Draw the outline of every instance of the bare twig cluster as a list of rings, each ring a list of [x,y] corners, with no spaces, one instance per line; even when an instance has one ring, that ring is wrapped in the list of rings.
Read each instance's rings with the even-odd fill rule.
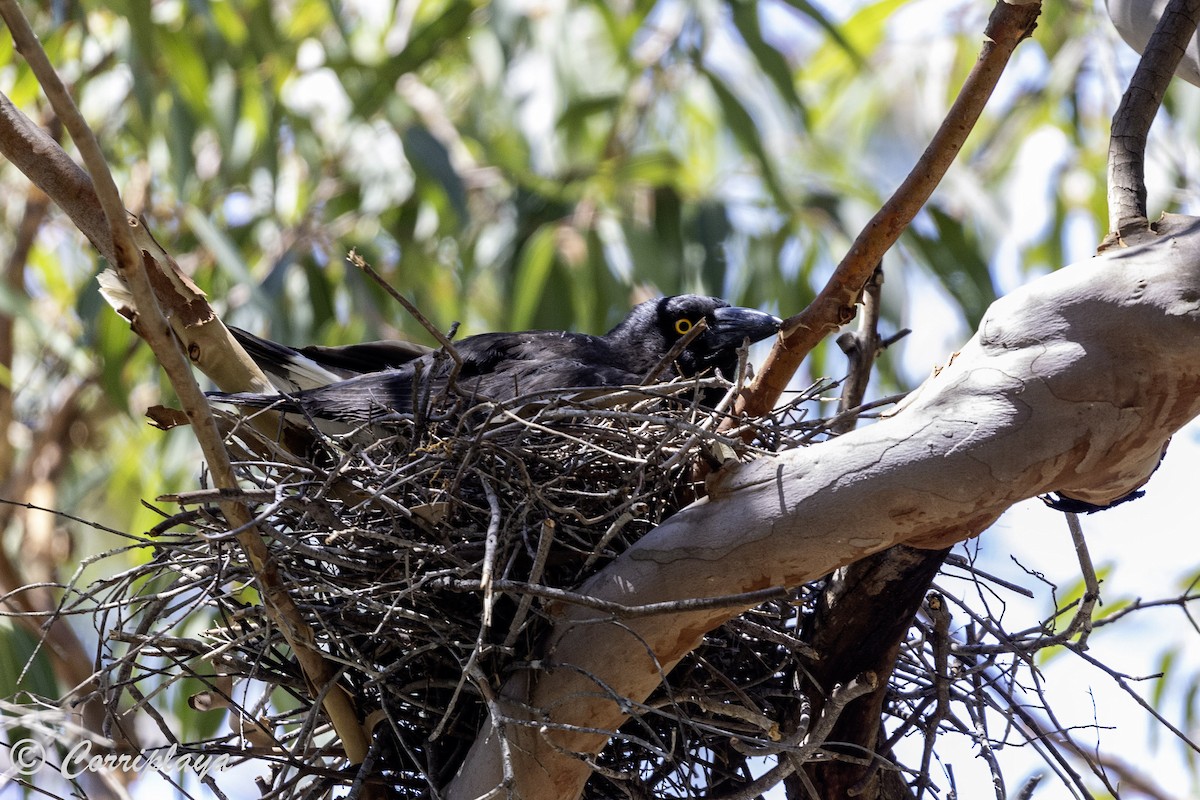
[[[1186,748],[1197,752],[1199,745],[1148,706],[1129,684],[1129,678],[1087,654],[1088,633],[1138,610],[1166,605],[1185,607],[1196,595],[1191,591],[1167,601],[1135,602],[1130,608],[1103,618],[1094,618],[1098,591],[1085,543],[1078,552],[1084,588],[1081,598],[1057,605],[1055,612],[1041,621],[1010,629],[1006,609],[1016,596],[1034,597],[1035,591],[979,570],[970,558],[952,554],[948,559],[897,658],[885,706],[888,736],[878,752],[887,753],[907,737],[918,737],[923,754],[920,764],[913,764],[915,797],[956,796],[960,791],[952,767],[945,764],[937,776],[936,751],[940,736],[966,736],[989,769],[996,798],[1027,797],[1047,774],[1079,796],[1092,797],[1095,782],[1116,798],[1122,785],[1152,797],[1165,796],[1135,768],[1102,749],[1102,724],[1094,719],[1082,725],[1059,715],[1053,708],[1051,690],[1039,668],[1048,653],[1071,653],[1125,690]],[[1047,769],[1015,787],[1001,757],[1004,749],[1032,749]],[[1029,582],[1054,597],[1058,589],[1036,573],[1028,572]]]
[[[167,498],[182,507],[135,545],[151,555],[143,566],[73,591],[63,611],[93,614],[96,631],[103,633],[101,682],[112,725],[119,726],[140,712],[155,716],[153,698],[186,677],[207,685],[192,697],[193,706],[230,710],[234,731],[199,745],[207,751],[232,752],[274,764],[262,787],[265,796],[301,796],[368,776],[404,796],[425,796],[452,776],[488,712],[487,700],[511,671],[538,668],[531,660],[554,604],[589,601],[570,590],[695,495],[689,478],[697,457],[719,463],[788,447],[812,436],[822,423],[804,420],[799,406],[829,385],[816,386],[779,414],[758,423],[747,445],[740,430],[716,432],[723,415],[698,406],[699,393],[731,388],[717,379],[669,383],[590,398],[567,393],[504,405],[485,403],[465,412],[431,403],[419,413],[340,435],[318,435],[308,456],[299,458],[239,416],[223,416],[243,490],[212,488]],[[665,756],[664,769],[676,782],[698,767],[707,737],[738,735],[750,750],[775,744],[755,693],[787,692],[777,675],[806,649],[790,634],[801,593],[770,593],[776,600],[720,631],[673,676],[670,690],[648,702],[636,725],[604,756],[600,774],[635,776],[648,752]],[[341,667],[336,684],[350,696],[373,742],[361,768],[351,766],[314,700],[332,687],[309,687],[282,632],[247,592],[255,574],[216,503],[233,499],[247,505],[269,544],[271,560],[326,657]],[[667,613],[678,609],[613,609],[613,615]],[[173,742],[168,724],[159,732]]]

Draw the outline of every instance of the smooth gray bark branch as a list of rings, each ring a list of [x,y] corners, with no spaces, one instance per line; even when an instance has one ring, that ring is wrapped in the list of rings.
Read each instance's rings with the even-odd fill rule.
[[[1148,227],[1147,195],[1144,170],[1145,152],[1149,131],[1170,82],[1189,42],[1195,34],[1200,16],[1200,0],[1171,0],[1145,48],[1144,53],[1114,116],[1111,130],[1108,167],[1109,236],[1127,237]]]

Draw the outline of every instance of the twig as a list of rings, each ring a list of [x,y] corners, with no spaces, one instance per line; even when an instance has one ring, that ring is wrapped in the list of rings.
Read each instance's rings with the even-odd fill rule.
[[[447,353],[455,364],[455,376],[461,368],[463,363],[461,357],[448,337],[430,321],[416,306],[393,287],[355,250],[351,250],[347,257],[348,261],[368,275],[425,328]]]
[[[811,728],[803,727],[795,734],[794,749],[786,749],[782,746],[780,763],[754,781],[735,792],[723,796],[718,800],[752,800],[800,769],[825,742],[842,711],[851,701],[875,690],[878,681],[873,673],[865,673],[847,684],[834,687],[816,722]]]
[[[552,519],[545,519],[541,527],[533,564],[530,569],[529,578],[530,583],[536,584],[541,580],[555,535],[556,525]],[[518,607],[509,631],[503,643],[503,648],[510,648],[516,642],[528,613],[534,597],[532,594],[522,594]]]
[[[34,123],[12,104],[8,97],[0,93],[0,152],[61,208],[65,211],[72,222],[110,263],[116,263],[116,256],[111,236],[107,233],[107,223],[90,178],[67,154],[52,137]]]
[[[479,586],[484,592],[482,623],[484,629],[490,628],[494,603],[494,584],[493,575],[502,517],[499,500],[489,481],[481,475],[480,480],[489,505],[490,517],[488,528],[485,535],[485,550]]]
[[[1063,635],[1073,635],[1078,632],[1079,636],[1076,646],[1081,650],[1087,650],[1087,640],[1093,627],[1092,612],[1100,596],[1099,582],[1081,526],[1078,514],[1066,513],[1066,519],[1084,581],[1085,591],[1078,610]]]
[[[528,594],[548,600],[576,605],[601,611],[620,619],[629,619],[641,617],[744,606],[752,606],[762,602],[787,597],[788,591],[782,588],[773,588],[722,596],[671,601],[632,606],[599,599],[569,591],[517,581],[495,580],[491,583],[496,591]],[[460,591],[479,591],[479,581],[459,580],[449,580],[444,583],[447,587]],[[595,621],[606,621],[603,617]]]
[[[932,677],[934,683],[936,699],[933,712],[926,721],[926,733],[919,776],[915,789],[916,797],[920,798],[929,787],[930,771],[938,727],[950,714],[950,693],[949,656],[951,648],[950,629],[952,616],[944,598],[938,593],[934,592],[927,597],[926,607],[932,622],[931,642],[934,658]],[[997,786],[997,800],[1004,800],[1003,792]],[[858,785],[863,786],[865,781],[860,781]]]
[[[1126,676],[1113,669],[1083,650],[1073,643],[1063,645],[1106,674],[1140,706],[1160,724],[1168,730],[1183,744],[1196,753],[1200,753],[1200,743],[1193,740],[1182,730],[1167,719],[1138,693],[1130,685]]]
[[[967,703],[968,714],[975,728],[975,739],[980,745],[980,752],[992,776],[993,784],[996,789],[998,798],[1002,796],[1005,784],[997,755],[988,734],[988,724],[982,674],[980,670],[971,670],[970,674],[974,703]]]
[[[479,690],[487,706],[489,718],[495,731],[495,735],[499,736],[502,765],[502,776],[501,783],[493,789],[481,796],[478,800],[488,800],[501,797],[511,797],[515,780],[510,743],[505,732],[506,725],[509,721],[500,708],[499,702],[489,683],[487,676],[476,667],[470,671],[470,677]]]
[[[663,357],[646,375],[641,382],[643,386],[653,384],[662,372],[676,361],[686,348],[707,329],[707,320],[701,319],[690,328],[670,349]]]
[[[945,563],[962,568],[973,574],[990,582],[1028,598],[1035,598],[1033,591],[1025,587],[1011,582],[978,568],[975,564],[960,555],[952,553],[945,558]]]
[[[864,399],[875,359],[881,345],[878,328],[881,306],[881,293],[884,280],[882,265],[876,265],[862,292],[862,303],[863,311],[859,318],[858,331],[847,332],[838,337],[837,343],[849,360],[848,375],[842,385],[842,394],[838,406],[838,416],[830,426],[832,432],[841,434],[853,429],[857,422],[857,416],[846,413],[861,405]]]

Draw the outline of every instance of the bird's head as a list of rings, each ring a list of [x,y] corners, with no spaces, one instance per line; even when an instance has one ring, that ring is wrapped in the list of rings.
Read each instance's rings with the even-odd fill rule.
[[[694,338],[679,355],[676,362],[681,373],[689,377],[714,368],[719,370],[728,378],[734,378],[737,364],[737,350],[745,340],[756,342],[775,334],[780,330],[781,320],[775,316],[753,309],[732,306],[719,298],[696,295],[678,295],[649,301],[636,307],[625,321],[608,335],[642,342],[644,350],[657,350],[656,363],[681,339],[703,320],[706,329]],[[650,342],[656,342],[658,347],[647,347]]]

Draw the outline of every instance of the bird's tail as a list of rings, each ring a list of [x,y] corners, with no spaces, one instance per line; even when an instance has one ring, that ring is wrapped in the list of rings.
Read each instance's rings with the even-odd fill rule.
[[[205,393],[210,401],[244,407],[259,408],[267,408],[286,413],[302,413],[301,404],[288,395],[283,394],[275,395],[260,394],[249,392],[230,393],[217,391],[211,391]]]

